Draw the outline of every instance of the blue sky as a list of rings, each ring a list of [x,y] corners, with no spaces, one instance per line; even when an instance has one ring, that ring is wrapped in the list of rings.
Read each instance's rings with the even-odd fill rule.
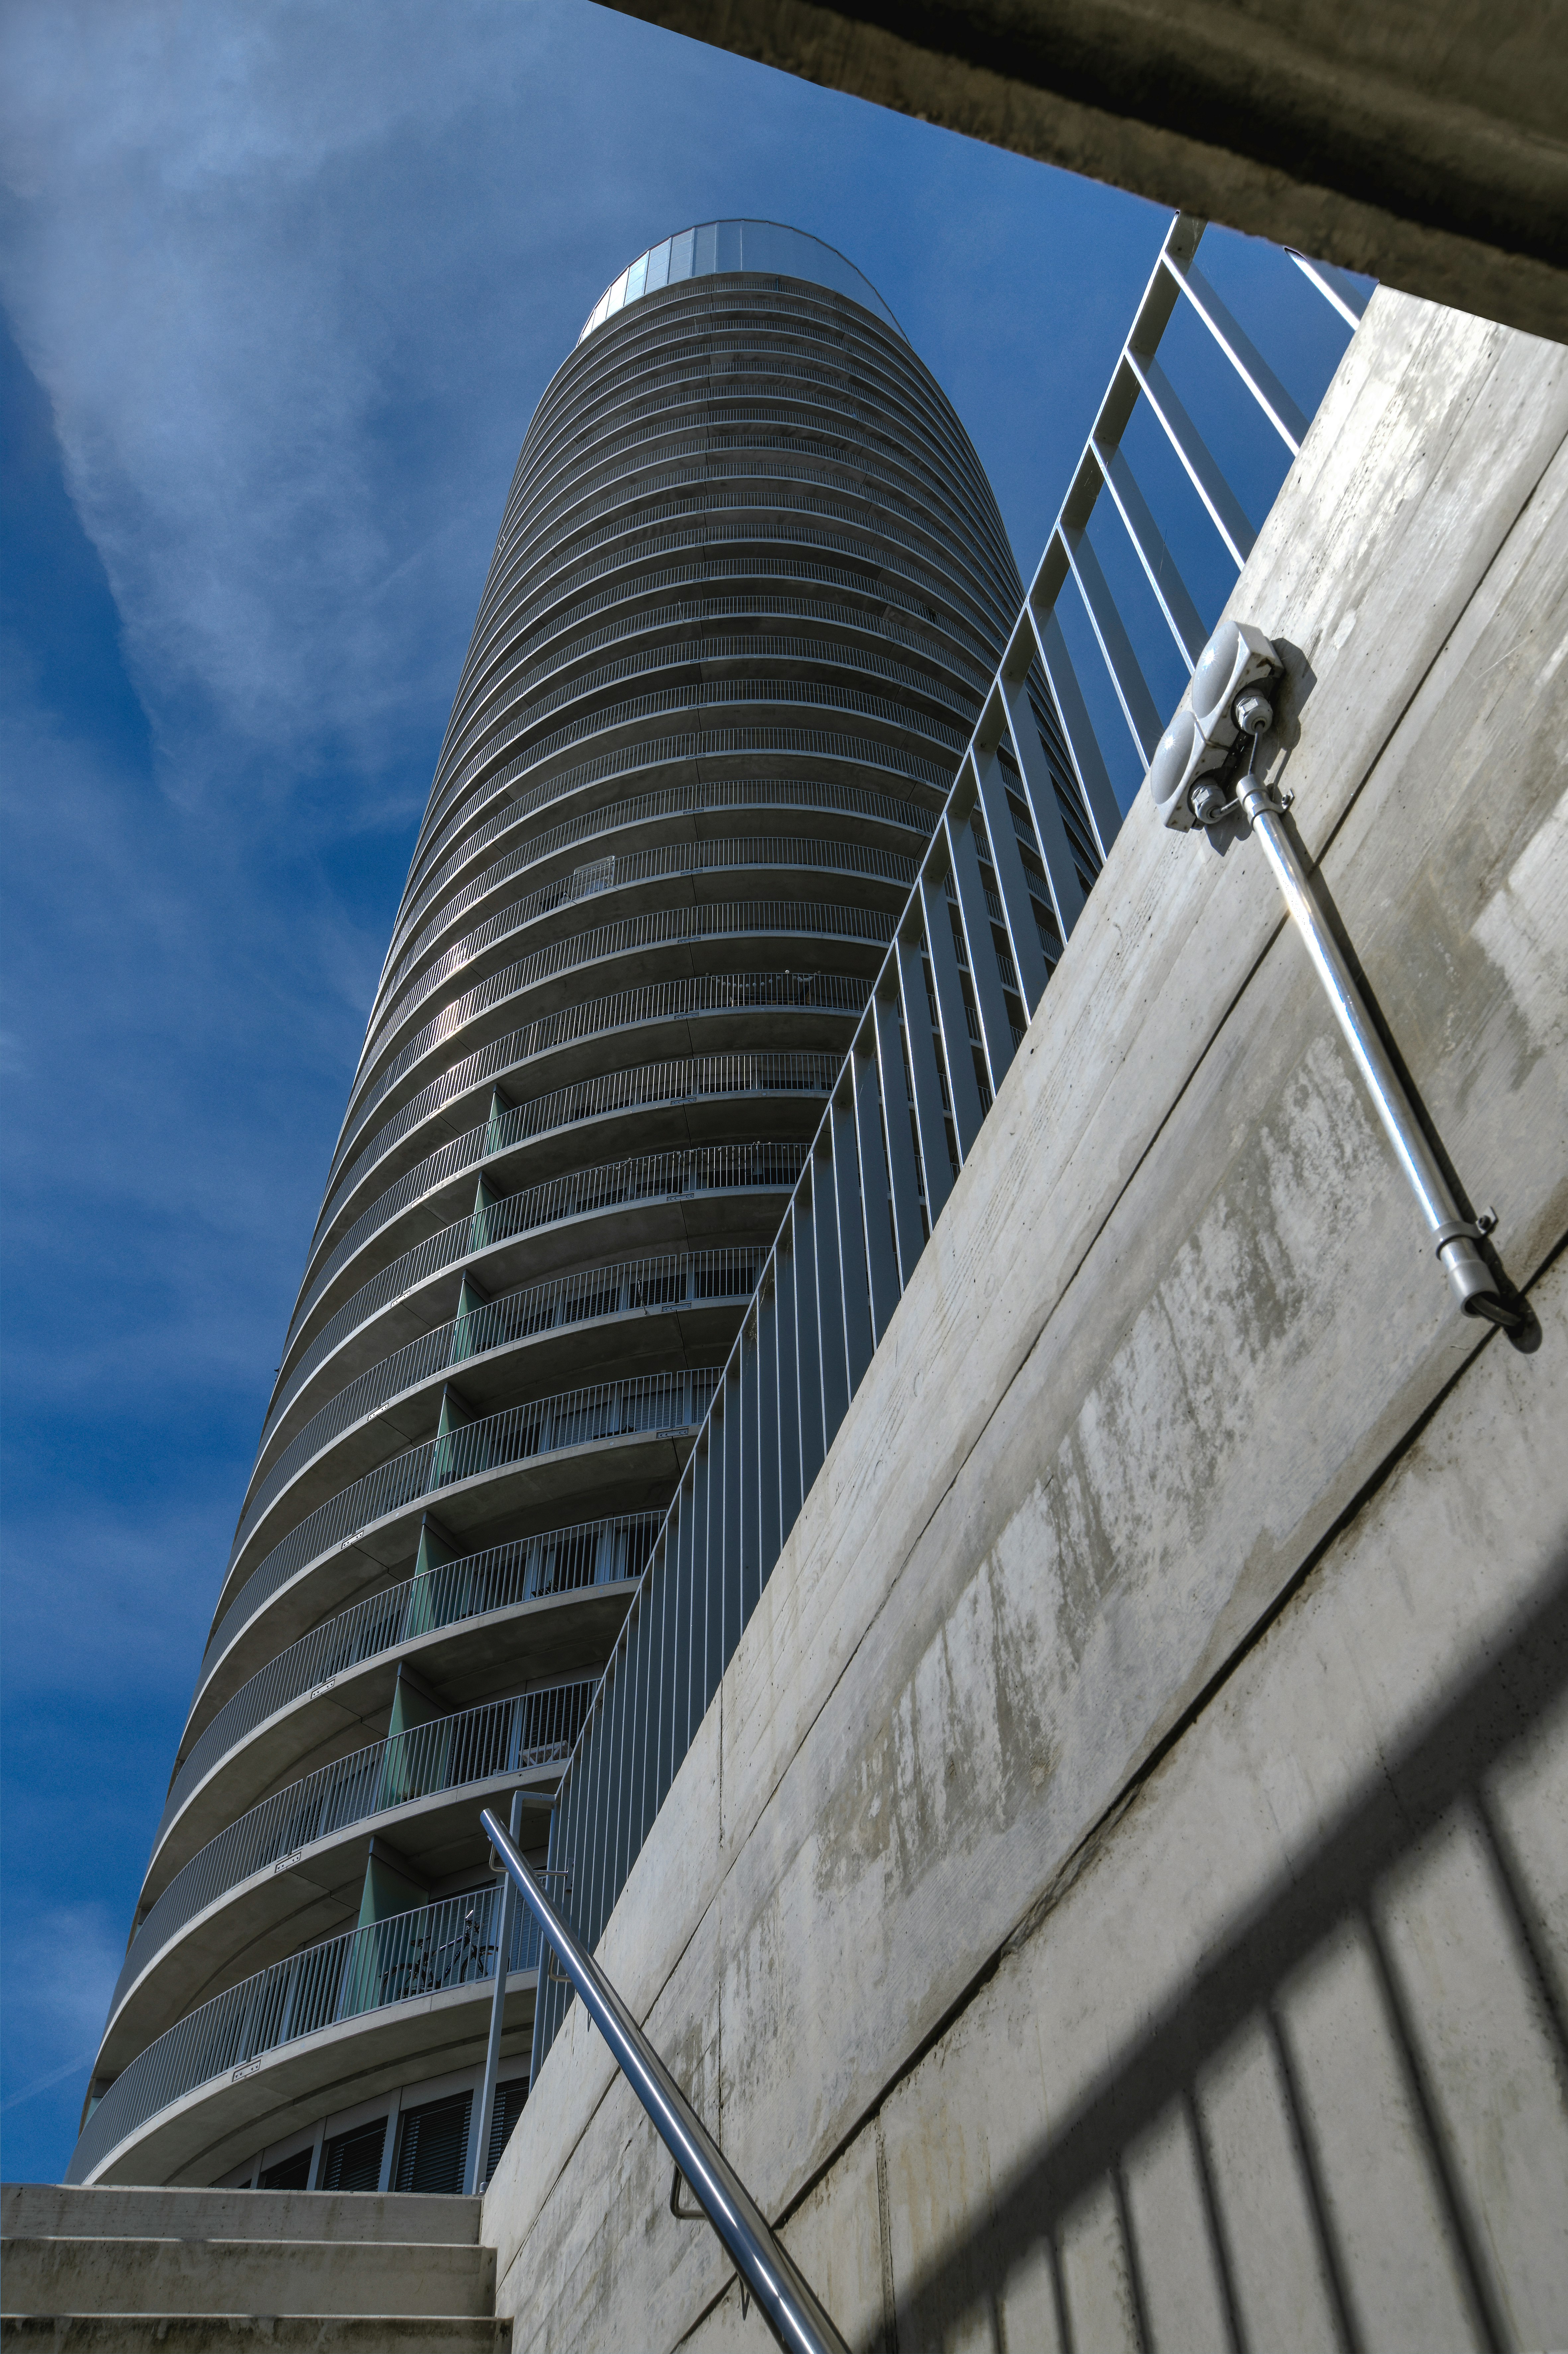
[[[0,29],[0,783],[5,794],[5,1072],[4,2173],[58,2179],[184,1716],[364,1023],[516,453],[532,408],[603,286],[650,241],[693,220],[745,213],[794,222],[844,249],[875,283],[954,400],[988,467],[1025,573],[1036,558],[1168,221],[1160,209],[694,46],[575,0],[328,5],[9,0]]]

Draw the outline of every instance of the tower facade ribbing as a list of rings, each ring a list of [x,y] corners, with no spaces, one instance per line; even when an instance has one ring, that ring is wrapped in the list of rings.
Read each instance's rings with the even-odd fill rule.
[[[73,2178],[451,2189],[488,2169],[524,2096],[536,1960],[522,1930],[509,1956],[500,2090],[488,2117],[472,2114],[496,1969],[496,1905],[479,1806],[520,1781],[547,1790],[570,1747],[756,1280],[1022,593],[993,496],[954,411],[870,285],[830,248],[774,224],[726,221],[665,239],[616,280],[538,404],[521,453],[376,994],[99,2060]]]

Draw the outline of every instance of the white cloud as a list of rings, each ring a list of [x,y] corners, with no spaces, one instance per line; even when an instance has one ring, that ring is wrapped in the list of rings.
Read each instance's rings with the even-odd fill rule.
[[[386,5],[370,12],[211,4],[199,10],[25,3],[7,10],[0,55],[0,140],[16,216],[2,282],[26,357],[51,395],[74,496],[121,609],[131,670],[154,722],[170,790],[276,793],[279,778],[330,761],[376,770],[413,720],[426,732],[450,691],[460,624],[471,612],[500,482],[491,464],[481,517],[454,429],[523,421],[524,387],[466,386],[450,363],[471,330],[493,230],[449,171],[432,192],[429,161],[465,126],[476,172],[498,163],[530,74],[556,37],[554,11]],[[400,434],[409,417],[435,431],[415,465]]]

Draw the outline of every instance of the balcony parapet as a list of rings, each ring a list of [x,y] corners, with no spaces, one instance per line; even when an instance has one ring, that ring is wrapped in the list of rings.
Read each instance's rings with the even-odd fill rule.
[[[399,1298],[502,1243],[600,1213],[652,1202],[684,1200],[722,1192],[789,1190],[804,1163],[804,1145],[768,1143],[704,1147],[636,1156],[569,1172],[491,1202],[427,1237],[370,1277],[325,1322],[291,1370],[270,1415],[262,1443],[310,1379],[346,1338]],[[237,1537],[231,1564],[243,1538]]]
[[[150,2043],[128,2063],[92,2109],[67,2169],[67,2182],[86,2183],[114,2152],[166,2110],[205,2086],[239,2079],[281,2048],[333,2026],[461,1986],[494,1980],[499,1928],[499,1888],[494,1884],[356,1928],[273,1964],[199,2006]],[[530,1915],[517,1907],[507,1975],[538,1967],[538,1931]]]
[[[281,1589],[317,1567],[327,1556],[362,1539],[376,1523],[433,1502],[443,1490],[537,1458],[620,1438],[683,1434],[702,1420],[717,1378],[713,1368],[702,1368],[591,1384],[507,1408],[407,1449],[339,1492],[290,1532],[253,1572],[215,1626],[198,1676],[196,1699],[238,1634]]]
[[[301,1701],[326,1693],[341,1678],[433,1632],[532,1602],[633,1579],[640,1574],[662,1515],[650,1511],[595,1520],[496,1545],[448,1561],[377,1593],[319,1625],[272,1659],[231,1697],[191,1746],[174,1776],[152,1849],[155,1857],[167,1831],[210,1772],[254,1732]]]
[[[761,1247],[735,1246],[668,1254],[591,1267],[503,1293],[420,1335],[366,1369],[321,1406],[279,1456],[246,1508],[231,1550],[232,1570],[261,1521],[300,1472],[344,1432],[426,1384],[494,1352],[610,1318],[681,1312],[725,1302],[738,1308],[748,1300],[766,1253]],[[468,1223],[476,1229],[489,1225],[489,1213],[477,1213]]]
[[[109,2009],[111,2028],[128,1990],[185,1926],[257,1875],[288,1864],[309,1849],[424,1799],[564,1760],[572,1747],[598,1679],[591,1675],[493,1702],[401,1731],[327,1765],[266,1798],[230,1823],[190,1859],[154,1902],[132,1937]]]

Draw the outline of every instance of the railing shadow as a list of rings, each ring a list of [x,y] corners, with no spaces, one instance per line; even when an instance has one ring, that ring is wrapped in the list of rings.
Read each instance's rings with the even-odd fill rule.
[[[1568,1686],[1568,1550],[1517,1634],[1436,1707],[1420,1732],[1392,1751],[1300,1861],[1264,1891],[1181,1993],[1117,2053],[1076,2105],[992,2192],[984,2221],[929,2260],[897,2297],[896,2351],[1021,2343],[1013,2305],[1028,2306],[1066,2354],[1103,2354],[1107,2310],[1120,2309],[1117,2342],[1161,2354],[1175,2342],[1160,2314],[1210,2307],[1216,2343],[1254,2354],[1278,2344],[1265,2274],[1299,2271],[1299,2342],[1371,2350],[1388,2343],[1389,2282],[1380,2289],[1365,2249],[1379,2175],[1419,2177],[1425,2221],[1406,2243],[1383,2249],[1383,2264],[1446,2274],[1455,2345],[1563,2345],[1568,2327],[1568,2235],[1558,2214],[1555,2249],[1519,2262],[1519,2223],[1506,2217],[1508,2158],[1496,2144],[1520,2126],[1498,2073],[1525,2069],[1568,2140],[1568,1979],[1494,1788],[1500,1769],[1541,1727]],[[1484,1864],[1471,1905],[1494,1916],[1494,1952],[1507,1954],[1473,2015],[1422,1998],[1430,1983],[1391,1925],[1391,1883],[1423,1874],[1436,1843],[1458,1834]],[[1301,2027],[1299,1988],[1315,1968],[1336,1970],[1348,1957],[1360,1973],[1364,2033],[1391,2057],[1382,2145],[1353,2147],[1314,2073],[1313,2040],[1323,2025]],[[1179,2252],[1138,2212],[1139,2150],[1173,2140],[1186,2155],[1189,2229]],[[1241,2133],[1214,2085],[1248,2049],[1275,2109],[1273,2135]],[[1484,2130],[1455,2090],[1454,2051],[1466,2045],[1499,2110]],[[1271,2247],[1259,2245],[1260,2217],[1271,2205],[1291,2221]],[[1493,2040],[1523,2017],[1534,2023],[1508,2051]],[[1257,2174],[1273,2149],[1273,2189]]]

